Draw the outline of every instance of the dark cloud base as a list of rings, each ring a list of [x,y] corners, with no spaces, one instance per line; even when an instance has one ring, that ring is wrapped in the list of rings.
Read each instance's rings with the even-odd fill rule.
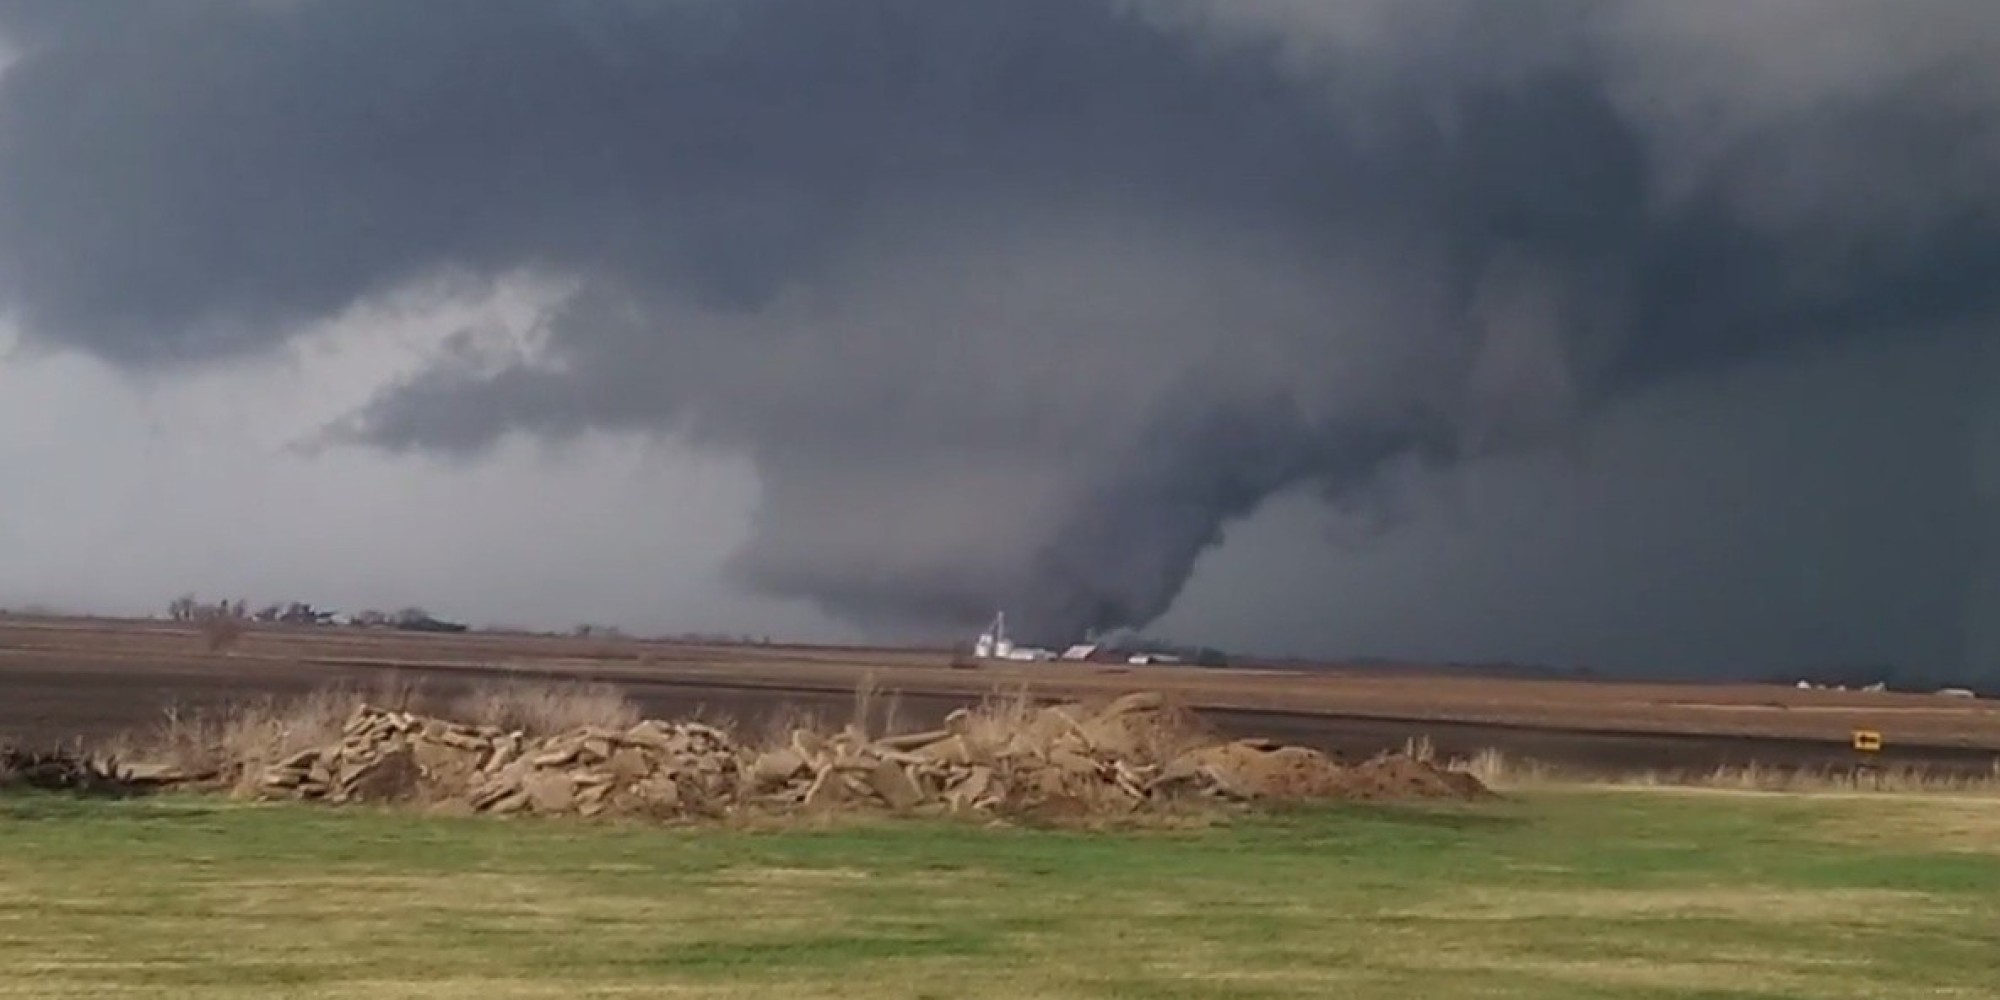
[[[512,429],[558,437],[598,427],[677,434],[753,458],[765,488],[755,536],[734,565],[741,581],[880,627],[959,630],[1003,606],[1039,638],[1152,622],[1170,607],[1204,551],[1272,494],[1306,488],[1342,503],[1364,500],[1387,462],[1449,463],[1540,446],[1641,392],[1943,327],[1991,327],[2000,285],[1993,193],[2000,27],[1982,0],[1932,4],[1928,29],[1840,0],[1691,20],[1666,0],[1509,5],[1028,0],[959,4],[799,0],[202,2],[101,5],[0,3],[0,28],[22,54],[0,86],[0,291],[31,337],[141,368],[198,364],[267,348],[306,323],[445,269],[492,275],[526,268],[575,282],[579,292],[551,317],[553,365],[477,374],[447,366],[392,391],[338,432],[376,447],[474,453]],[[1951,531],[1991,546],[1994,499],[1968,485]],[[1962,609],[1981,591],[1955,563],[1914,582]],[[1877,31],[1869,60],[1800,40]],[[1936,628],[1976,606],[1884,628]]]

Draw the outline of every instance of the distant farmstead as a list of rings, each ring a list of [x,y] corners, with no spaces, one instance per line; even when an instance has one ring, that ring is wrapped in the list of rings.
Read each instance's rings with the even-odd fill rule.
[[[1028,661],[1053,661],[1110,665],[1161,665],[1190,663],[1213,667],[1226,666],[1226,659],[1220,651],[1205,648],[1195,649],[1164,645],[1136,645],[1097,640],[1074,643],[1059,651],[1018,645],[1008,633],[1004,612],[999,612],[973,643],[972,656],[979,660]]]

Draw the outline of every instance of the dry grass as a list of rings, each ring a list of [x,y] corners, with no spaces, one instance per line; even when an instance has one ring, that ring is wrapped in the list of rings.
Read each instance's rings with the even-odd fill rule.
[[[851,724],[871,738],[881,738],[907,731],[901,690],[890,690],[885,694],[874,671],[870,670],[857,682]]]
[[[1867,793],[2000,794],[2000,754],[1986,772],[1944,772],[1917,766],[1898,766],[1861,770],[1779,768],[1754,764],[1720,767],[1705,771],[1648,770],[1619,775],[1581,777],[1565,775],[1542,762],[1510,756],[1491,747],[1467,759],[1450,761],[1451,767],[1471,774],[1489,787],[1520,789],[1577,785],[1601,785],[1631,787],[1694,788],[1741,791],[1812,793]]]
[[[1553,774],[1546,764],[1529,759],[1512,757],[1495,748],[1486,748],[1470,758],[1450,762],[1451,767],[1469,773],[1491,788],[1512,787],[1542,787],[1555,783]]]
[[[1940,772],[1926,768],[1901,766],[1860,771],[1777,769],[1755,765],[1718,768],[1704,775],[1698,775],[1693,783],[1704,787],[1753,791],[1925,793],[2000,793],[2000,757],[1986,772],[1974,774]],[[1630,783],[1656,782],[1668,784],[1684,784],[1690,782],[1665,780],[1651,773],[1642,773]]]
[[[506,682],[485,685],[454,701],[446,713],[456,721],[527,733],[531,736],[546,736],[588,727],[626,729],[640,721],[641,709],[616,686],[598,683],[540,683]]]
[[[185,712],[171,707],[156,728],[119,738],[106,748],[105,756],[122,763],[166,768],[187,774],[239,781],[301,751],[334,742],[359,699],[352,693],[329,690],[286,702],[268,698],[240,703],[218,711]]]
[[[886,734],[878,727],[876,717],[882,706],[883,696],[878,678],[875,672],[871,670],[865,672],[857,682],[854,690],[849,725],[870,737],[878,737]]]
[[[1024,686],[1003,692],[997,691],[968,707],[970,734],[976,741],[1000,744],[1030,724],[1041,708]],[[857,682],[846,724],[874,738],[907,733],[899,691],[884,692],[872,671]],[[789,746],[794,732],[801,730],[825,734],[841,727],[832,724],[820,712],[788,703],[766,717],[753,739],[754,746],[766,748]]]
[[[884,703],[881,715],[881,727],[878,736],[886,736],[906,732],[909,728],[904,717],[902,695],[900,691],[891,691]]]
[[[258,698],[200,712],[170,707],[156,726],[109,741],[97,755],[121,763],[240,782],[301,751],[339,742],[345,723],[362,704],[400,711],[428,712],[436,706],[422,687],[392,673],[366,686],[335,686],[292,699]],[[484,687],[451,702],[446,713],[463,721],[544,736],[590,726],[625,728],[639,721],[640,710],[616,688],[607,685],[507,683]]]
[[[880,693],[878,680],[873,670],[865,672],[856,683],[850,720],[850,725],[865,733],[871,733],[870,727],[874,710],[874,704]]]
[[[779,711],[766,714],[755,733],[751,735],[751,745],[763,750],[768,750],[791,746],[794,731],[824,732],[827,728],[824,718],[816,712],[788,703]]]
[[[967,738],[976,743],[998,746],[1022,740],[1047,742],[1065,734],[1072,726],[1083,725],[1090,738],[1115,741],[1134,760],[1166,761],[1195,748],[1219,743],[1223,739],[1191,712],[1170,698],[1158,711],[1123,716],[1118,722],[1100,726],[1090,722],[1115,699],[1100,696],[1076,701],[1050,702],[1037,698],[1026,684],[994,691],[968,709],[965,722]],[[1059,717],[1047,713],[1051,707],[1063,710]]]
[[[710,726],[727,734],[731,740],[740,743],[740,736],[743,728],[740,719],[733,713],[726,710],[712,709],[704,704],[698,704],[686,717],[691,721]]]
[[[906,719],[900,690],[884,691],[876,675],[871,670],[857,682],[845,724],[875,739],[907,733],[912,730]],[[1040,708],[1024,686],[1010,691],[994,693],[968,708],[974,739],[1001,744],[1031,721]],[[751,742],[759,748],[789,747],[794,732],[802,730],[823,734],[840,728],[817,711],[787,703],[778,711],[766,715]]]
[[[1026,731],[1042,707],[1025,684],[1011,689],[996,691],[988,695],[969,710],[966,725],[966,737],[976,743],[1003,745],[1012,735]]]

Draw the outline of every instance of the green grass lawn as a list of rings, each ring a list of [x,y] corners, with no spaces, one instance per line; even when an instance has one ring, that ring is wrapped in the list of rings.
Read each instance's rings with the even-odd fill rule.
[[[1481,807],[1316,810],[1198,830],[1090,834],[889,821],[812,831],[677,830],[554,822],[472,820],[181,799],[93,802],[43,797],[0,797],[0,997],[466,997],[841,997],[845,998],[1570,997],[1837,998],[2000,997],[2000,798],[1827,797],[1623,791],[1539,792]]]

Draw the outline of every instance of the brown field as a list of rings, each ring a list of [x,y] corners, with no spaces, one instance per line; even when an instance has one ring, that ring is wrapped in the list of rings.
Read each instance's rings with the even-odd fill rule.
[[[619,684],[651,715],[720,714],[750,725],[778,711],[849,712],[856,688],[870,678],[910,726],[928,725],[967,700],[1024,689],[1041,698],[1098,696],[1140,689],[1158,690],[1196,709],[1225,732],[1267,736],[1358,757],[1426,738],[1442,753],[1468,756],[1486,748],[1586,772],[1705,770],[1754,763],[1783,768],[1850,768],[1861,758],[1848,747],[1854,729],[1879,730],[1886,747],[1870,760],[1989,775],[2000,752],[2000,703],[1915,694],[1809,691],[1771,685],[1626,683],[1467,677],[1420,669],[1344,666],[1275,670],[1053,663],[990,664],[955,670],[946,651],[707,644],[489,634],[434,635],[335,628],[254,627],[227,654],[210,653],[195,628],[158,622],[0,617],[0,737],[30,744],[102,738],[157,722],[168,708],[190,711],[256,696],[295,696],[333,684],[375,684],[390,678],[443,696],[500,678],[596,680]]]

